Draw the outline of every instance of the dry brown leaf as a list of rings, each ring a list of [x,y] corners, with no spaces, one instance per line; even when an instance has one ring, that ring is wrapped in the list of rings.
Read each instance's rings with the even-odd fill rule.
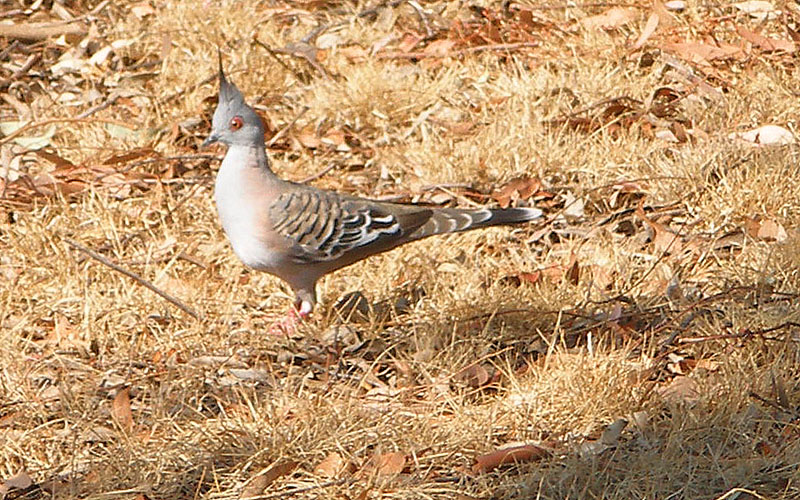
[[[763,0],[748,0],[742,2],[734,3],[733,6],[745,13],[758,20],[771,19],[775,18],[780,15],[780,10],[776,9],[774,5],[771,2]]]
[[[312,125],[308,125],[299,131],[296,135],[296,137],[302,146],[310,149],[314,149],[318,148],[321,144],[321,139],[317,135],[315,127]]]
[[[643,198],[639,203],[635,211],[636,215],[641,219],[653,230],[654,234],[652,242],[653,242],[654,249],[657,253],[664,254],[668,253],[674,255],[679,253],[683,248],[683,242],[679,234],[674,233],[662,224],[647,217],[643,209]]]
[[[530,197],[540,189],[542,185],[539,179],[526,176],[520,176],[509,181],[493,193],[492,197],[497,201],[501,208],[507,208],[512,202],[518,199],[525,200]]]
[[[407,53],[414,49],[419,43],[423,38],[416,34],[407,32],[402,35],[401,40],[397,47],[399,51],[403,53]]]
[[[346,138],[344,132],[338,129],[334,129],[332,128],[327,131],[321,140],[322,143],[336,147],[338,149],[341,147],[346,145],[345,142]]]
[[[676,55],[688,61],[700,64],[705,64],[718,59],[722,59],[735,58],[740,59],[746,56],[740,47],[730,44],[720,43],[715,45],[698,42],[682,42],[680,43],[667,43],[663,45],[663,49]]]
[[[613,191],[609,199],[609,205],[613,208],[618,205],[619,198],[623,195],[632,195],[638,198],[647,194],[650,187],[645,183],[639,182],[623,181],[613,185],[611,188]]]
[[[361,46],[355,45],[339,48],[340,53],[351,63],[360,63],[366,61],[369,57],[369,52]]]
[[[436,57],[444,57],[448,55],[456,44],[455,40],[445,39],[440,40],[436,40],[430,43],[423,51],[423,53],[429,56]]]
[[[795,52],[796,48],[795,44],[790,40],[769,38],[746,29],[738,25],[736,29],[739,35],[746,40],[763,51],[767,52],[782,51],[787,53],[791,53]]]
[[[533,444],[525,444],[521,445],[513,445],[505,448],[501,448],[493,452],[476,457],[476,462],[472,468],[473,473],[485,473],[503,465],[534,461],[545,457],[550,454],[549,450]]]
[[[487,370],[479,363],[474,363],[459,371],[454,375],[454,379],[473,388],[478,388],[482,387],[488,383],[490,379],[490,376]]]
[[[127,387],[118,391],[112,402],[111,414],[113,419],[126,433],[131,431],[133,427],[133,420],[130,402],[130,388]]]
[[[274,465],[250,479],[248,483],[243,488],[239,498],[243,500],[249,498],[261,496],[268,487],[277,479],[292,472],[298,466],[297,462],[291,461],[280,463]]]
[[[598,15],[588,17],[579,21],[580,25],[587,29],[605,29],[605,30],[618,28],[635,20],[638,16],[638,10],[634,8],[613,7]]]
[[[796,140],[791,131],[783,127],[775,125],[765,125],[752,130],[744,132],[734,132],[728,135],[728,138],[738,140],[753,146],[780,145],[796,144]]]
[[[314,468],[314,475],[330,478],[336,478],[347,472],[351,471],[351,465],[349,462],[336,452],[332,452]]]
[[[676,403],[692,403],[696,402],[699,396],[699,391],[697,383],[694,379],[687,376],[677,376],[667,385],[658,387],[656,391],[664,400]]]
[[[745,223],[745,227],[749,235],[754,238],[769,241],[783,242],[788,238],[788,234],[783,226],[777,222],[771,219],[752,218],[748,218]]]
[[[33,485],[33,481],[32,480],[26,471],[23,470],[4,481],[2,485],[0,485],[0,498],[5,498],[6,495],[13,490],[23,490]]]
[[[156,14],[156,11],[149,2],[139,2],[129,7],[131,12],[135,16],[140,20],[150,15]]]
[[[405,454],[397,452],[390,452],[373,456],[370,465],[367,469],[372,470],[379,475],[396,475],[401,473],[406,466],[407,458]]]
[[[650,15],[643,30],[639,37],[632,47],[635,50],[641,48],[652,35],[656,30],[658,26],[660,17],[656,12],[650,13]]]
[[[567,270],[565,274],[565,279],[571,284],[575,286],[579,285],[580,277],[580,266],[576,254],[573,252],[570,257],[570,262],[568,266]]]

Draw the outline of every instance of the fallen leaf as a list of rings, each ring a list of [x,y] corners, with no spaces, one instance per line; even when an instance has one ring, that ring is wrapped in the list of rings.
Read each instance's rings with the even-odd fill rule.
[[[518,199],[523,200],[527,199],[540,190],[542,183],[538,178],[533,178],[526,176],[522,176],[510,180],[493,193],[492,196],[499,204],[501,208],[507,208],[512,202]]]
[[[373,456],[369,469],[374,470],[377,475],[396,475],[402,472],[406,465],[407,459],[405,454],[397,452],[391,452]]]
[[[126,432],[130,432],[133,427],[133,420],[130,402],[130,388],[127,387],[118,391],[112,402],[111,414],[114,421]]]
[[[754,238],[769,241],[783,242],[788,238],[788,234],[783,226],[777,222],[771,219],[752,218],[748,218],[745,223],[745,227],[749,235]]]
[[[676,376],[670,383],[665,386],[658,387],[655,392],[661,396],[666,401],[674,403],[692,403],[696,402],[699,396],[699,391],[697,383],[694,379],[686,376]]]
[[[109,135],[117,139],[125,140],[128,139],[137,139],[142,136],[142,132],[133,128],[125,126],[115,123],[109,123],[107,122],[103,124],[105,128]]]
[[[564,196],[564,207],[561,213],[566,217],[578,219],[583,218],[585,214],[584,210],[585,204],[584,200],[575,196],[570,190]]]
[[[796,49],[795,43],[790,40],[770,38],[756,33],[739,26],[736,27],[737,33],[743,38],[762,50],[766,52],[782,51],[788,53],[794,53]]]
[[[155,15],[156,11],[150,4],[149,2],[140,2],[130,6],[130,11],[137,19],[141,20],[150,15]]]
[[[734,7],[756,19],[760,20],[777,18],[780,14],[780,11],[776,9],[771,2],[760,0],[752,0],[732,4]]]
[[[486,454],[478,456],[475,463],[472,468],[473,473],[486,473],[500,466],[508,464],[514,464],[522,462],[529,462],[541,459],[549,455],[551,451],[534,444],[513,444],[508,446]]]
[[[626,181],[622,181],[615,184],[611,187],[613,191],[609,199],[609,205],[613,208],[615,208],[621,200],[619,198],[628,198],[622,195],[630,195],[635,199],[640,198],[648,193],[649,186],[645,183]]]
[[[397,48],[400,52],[407,53],[414,49],[419,43],[423,38],[416,34],[412,33],[404,33]]]
[[[662,224],[647,217],[643,209],[643,199],[641,199],[635,211],[636,215],[652,229],[654,234],[652,240],[655,252],[662,254],[678,254],[683,248],[683,242],[679,234],[674,233]]]
[[[490,380],[490,376],[487,370],[480,363],[473,363],[462,369],[454,375],[454,379],[473,388],[479,388],[484,386]]]
[[[605,29],[605,30],[618,28],[635,20],[638,15],[638,10],[634,8],[613,7],[598,15],[588,17],[579,21],[580,25],[587,29]]]
[[[686,7],[686,2],[683,0],[672,0],[664,3],[664,7],[669,10],[680,11],[684,10]]]
[[[737,139],[756,146],[767,145],[782,145],[795,144],[796,140],[794,136],[790,131],[783,127],[775,125],[765,125],[749,131],[740,133],[736,132],[729,134],[728,137],[732,139]]]
[[[643,30],[639,37],[632,47],[635,50],[641,48],[657,29],[659,22],[659,15],[653,11],[649,17]]]
[[[49,145],[51,140],[56,133],[56,124],[50,124],[43,129],[41,134],[33,136],[19,136],[12,138],[13,142],[29,150],[37,150]],[[4,136],[8,136],[30,124],[27,122],[15,121],[0,122],[0,131]]]
[[[571,284],[575,286],[579,285],[580,277],[580,266],[577,257],[573,251],[570,256],[570,262],[567,269],[565,273],[565,279]]]
[[[336,32],[328,32],[318,36],[315,41],[315,46],[319,49],[330,49],[335,47],[340,44],[342,39],[340,34]]]
[[[344,473],[349,471],[351,464],[339,454],[335,452],[332,452],[314,468],[314,475],[330,478],[335,478],[339,477]]]
[[[26,471],[23,470],[4,481],[2,485],[0,485],[0,498],[4,498],[11,490],[23,490],[33,485],[33,481],[32,480]]]
[[[444,39],[436,40],[427,45],[424,50],[423,53],[429,56],[436,57],[444,57],[448,55],[456,43],[454,40]]]
[[[297,462],[289,461],[288,462],[280,463],[274,465],[252,477],[243,488],[239,498],[243,500],[249,498],[258,497],[262,495],[266,489],[277,479],[292,472],[298,466]]]
[[[702,64],[706,64],[712,61],[720,59],[737,58],[741,59],[746,56],[740,47],[730,44],[720,43],[715,45],[698,42],[682,42],[680,43],[667,43],[662,45],[663,49],[691,62]]]
[[[308,125],[299,131],[296,135],[296,137],[302,146],[310,149],[314,149],[318,148],[321,144],[321,139],[317,136],[315,127],[312,125]]]
[[[368,51],[360,46],[356,45],[353,45],[340,48],[339,51],[349,62],[354,63],[360,63],[366,61],[369,57]]]

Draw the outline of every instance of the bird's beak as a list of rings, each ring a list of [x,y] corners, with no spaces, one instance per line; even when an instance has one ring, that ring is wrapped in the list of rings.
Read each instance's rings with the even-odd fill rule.
[[[217,142],[219,138],[217,134],[211,133],[203,142],[201,146],[203,148],[205,148]]]

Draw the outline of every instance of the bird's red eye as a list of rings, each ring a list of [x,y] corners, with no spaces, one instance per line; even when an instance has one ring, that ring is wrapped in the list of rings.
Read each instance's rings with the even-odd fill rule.
[[[237,116],[236,116],[231,119],[229,126],[230,131],[236,131],[240,129],[243,125],[243,121],[241,117]]]

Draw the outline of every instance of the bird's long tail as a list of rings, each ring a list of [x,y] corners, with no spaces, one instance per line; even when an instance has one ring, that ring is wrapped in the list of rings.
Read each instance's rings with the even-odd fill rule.
[[[418,239],[433,235],[446,233],[459,232],[496,225],[508,225],[533,221],[543,217],[542,211],[535,208],[510,208],[506,209],[482,209],[476,210],[454,209],[442,209],[433,211],[433,215],[418,229],[412,235],[411,239]]]

